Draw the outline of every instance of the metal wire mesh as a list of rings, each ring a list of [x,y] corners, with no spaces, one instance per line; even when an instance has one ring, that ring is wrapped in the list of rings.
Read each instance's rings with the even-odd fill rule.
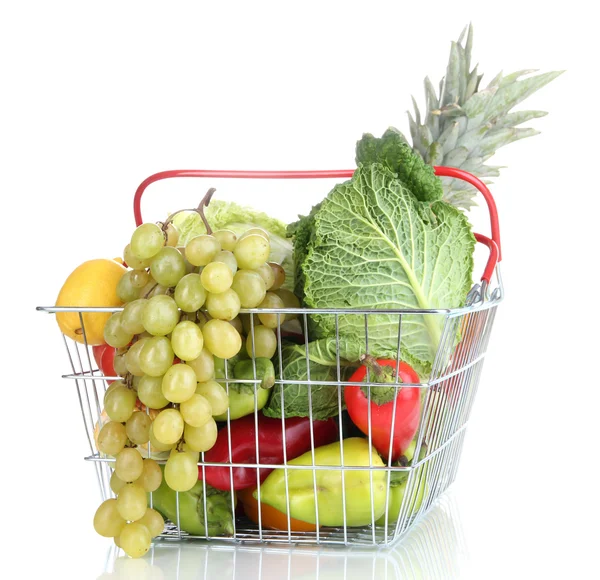
[[[281,464],[260,463],[257,391],[260,387],[254,363],[254,379],[235,380],[226,360],[224,378],[218,378],[228,392],[232,384],[243,382],[254,384],[256,462],[239,464],[232,461],[230,416],[220,427],[228,433],[229,460],[219,464],[206,461],[203,452],[198,463],[203,483],[204,536],[191,536],[180,528],[179,494],[177,494],[176,517],[168,524],[162,537],[173,538],[191,537],[237,543],[280,543],[354,545],[388,545],[404,535],[428,510],[453,481],[456,475],[468,421],[477,390],[497,307],[502,298],[500,279],[490,299],[484,299],[488,288],[476,286],[469,295],[469,304],[465,308],[450,310],[407,311],[395,310],[340,310],[328,309],[246,310],[250,323],[249,333],[253,336],[258,322],[255,318],[259,312],[275,313],[280,323],[282,315],[295,314],[304,328],[311,328],[317,319],[333,330],[328,337],[335,356],[324,370],[312,362],[307,332],[291,339],[279,323],[276,330],[278,346],[274,361],[277,377],[272,397],[280,397],[280,409],[285,409],[290,386],[306,395],[310,423],[321,410],[323,395],[337,416],[341,451],[339,465],[321,465],[316,463],[314,431],[310,430],[311,463],[307,465],[291,465],[286,454],[286,416],[281,417],[284,457]],[[371,447],[370,468],[344,464],[344,437],[353,427],[344,409],[343,388],[356,383],[366,388],[369,396],[372,388],[390,384],[376,382],[367,374],[366,382],[350,383],[348,379],[351,368],[343,357],[348,328],[359,338],[361,351],[367,354],[392,345],[398,365],[405,355],[405,337],[409,336],[418,322],[439,329],[439,341],[432,345],[431,366],[421,372],[421,383],[400,383],[396,372],[396,389],[419,389],[421,396],[421,412],[414,455],[406,465],[393,464],[390,457],[382,467],[373,465],[372,418],[369,410],[367,438]],[[290,511],[289,475],[295,470],[308,470],[312,475],[317,530],[309,532],[293,532],[289,515],[287,530],[274,530],[262,525],[260,511],[257,525],[237,512],[234,490],[234,468],[256,469],[258,482],[257,495],[260,504],[262,470],[284,469],[285,478],[285,501],[288,515]],[[87,458],[96,469],[102,500],[113,496],[109,483],[114,459],[102,455],[97,448],[96,437],[100,428],[107,420],[102,403],[108,382],[119,377],[106,377],[96,368],[90,347],[63,337],[71,369],[63,378],[75,384],[90,453]],[[231,486],[230,500],[233,517],[233,531],[230,536],[210,535],[208,523],[206,469],[217,466],[229,470]],[[357,470],[368,477],[371,521],[357,527],[348,524],[350,509],[346,479]],[[319,517],[329,507],[322,504],[317,483],[319,472],[324,470],[340,483],[342,518],[337,526],[320,526]],[[401,474],[406,478],[398,519],[386,515],[393,498],[389,483]],[[299,357],[304,373],[287,376],[288,363],[283,352],[283,344],[294,344],[297,351],[305,353]],[[83,312],[114,309],[39,307],[42,311],[57,312],[66,310],[78,312],[85,337]],[[380,493],[381,480],[384,487],[386,509],[383,515],[375,510],[375,495]]]

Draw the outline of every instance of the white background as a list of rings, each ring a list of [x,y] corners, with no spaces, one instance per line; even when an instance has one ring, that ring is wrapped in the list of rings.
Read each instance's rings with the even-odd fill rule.
[[[498,72],[531,68],[568,71],[525,102],[520,108],[548,110],[550,115],[531,124],[543,134],[511,145],[493,157],[493,164],[507,166],[493,187],[501,215],[506,299],[499,310],[459,472],[439,533],[456,539],[442,550],[434,544],[426,556],[402,544],[393,555],[368,555],[366,569],[342,552],[319,557],[320,578],[342,578],[346,559],[347,578],[370,577],[373,558],[417,559],[426,569],[425,578],[593,578],[597,572],[597,443],[598,375],[597,243],[598,227],[597,28],[584,3],[466,2],[443,3],[365,2],[76,2],[5,2],[0,13],[0,164],[0,193],[4,214],[2,274],[4,396],[0,424],[3,447],[2,489],[3,567],[13,577],[95,579],[112,566],[110,542],[93,534],[92,519],[99,497],[92,466],[81,460],[88,450],[73,384],[59,378],[69,368],[58,330],[51,316],[34,312],[35,305],[52,305],[65,277],[85,259],[119,256],[133,229],[132,196],[138,184],[151,173],[172,168],[256,169],[321,169],[353,167],[355,141],[366,131],[381,134],[390,124],[405,130],[411,93],[423,104],[422,79],[429,74],[435,85],[444,72],[450,43],[470,20],[475,26],[474,58],[487,82]],[[249,188],[240,182],[218,183],[218,196],[248,203],[289,221],[325,196],[331,184],[268,183]],[[186,187],[150,189],[143,206],[145,219],[162,219],[167,211],[194,205],[208,184],[186,181]],[[178,558],[189,563],[180,578],[202,578],[208,550],[198,547],[161,554],[158,565],[127,577],[175,578]],[[289,555],[263,552],[262,578],[286,577]],[[290,559],[291,577],[315,578],[317,557],[308,555],[303,560]],[[258,578],[257,555],[239,553],[235,578]],[[213,557],[213,575],[233,579],[231,552]],[[487,231],[482,211],[471,214],[478,231]]]

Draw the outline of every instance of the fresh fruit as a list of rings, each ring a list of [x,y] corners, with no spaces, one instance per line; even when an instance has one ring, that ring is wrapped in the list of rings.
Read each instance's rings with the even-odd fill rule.
[[[121,307],[122,302],[117,295],[116,287],[126,268],[113,260],[107,259],[96,259],[85,262],[79,266],[68,276],[59,293],[56,302],[56,306],[75,307]],[[58,312],[55,317],[62,332],[67,336],[78,342],[83,343],[87,341],[88,345],[97,345],[105,343],[104,334],[104,326],[112,314],[108,312],[87,312],[81,313],[81,320],[79,312]]]
[[[126,520],[119,514],[117,507],[117,500],[112,498],[104,501],[98,508],[94,516],[94,528],[97,533],[105,537],[114,537],[119,535],[126,524]]]
[[[138,558],[147,553],[151,545],[151,535],[147,527],[140,523],[133,522],[126,525],[121,532],[119,539],[120,547],[124,550],[126,554],[133,558]]]

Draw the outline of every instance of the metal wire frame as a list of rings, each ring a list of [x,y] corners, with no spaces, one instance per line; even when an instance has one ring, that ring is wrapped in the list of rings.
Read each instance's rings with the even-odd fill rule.
[[[314,578],[349,577],[359,576],[365,580],[389,580],[404,579],[451,580],[459,577],[467,559],[467,549],[456,501],[452,495],[446,495],[438,500],[426,517],[415,524],[402,542],[392,550],[350,549],[342,550],[329,550],[324,546],[249,545],[244,546],[207,543],[163,541],[154,543],[146,558],[149,574],[167,570],[175,577],[200,576],[207,579],[219,575],[227,579],[245,577],[249,569],[254,570],[257,578],[275,578],[287,580],[297,577],[298,570],[304,570],[306,575]],[[121,558],[122,551],[114,545],[108,549],[104,573],[117,572],[126,577],[130,560]]]
[[[371,546],[391,544],[407,533],[431,507],[453,481],[456,476],[467,425],[480,377],[497,307],[503,296],[500,276],[497,270],[497,284],[492,293],[485,285],[474,287],[464,308],[431,310],[279,309],[249,309],[242,311],[250,315],[250,334],[254,333],[256,314],[276,313],[278,321],[276,331],[278,343],[282,344],[281,317],[285,314],[298,314],[306,329],[313,315],[333,317],[335,325],[336,355],[334,380],[312,379],[307,336],[304,332],[306,379],[285,379],[281,348],[274,365],[279,374],[275,384],[282,387],[291,383],[307,388],[309,419],[313,419],[313,388],[336,388],[341,455],[339,465],[316,465],[313,429],[310,434],[312,465],[302,466],[289,464],[286,449],[285,417],[281,418],[284,455],[283,463],[279,465],[259,463],[209,463],[202,453],[198,465],[204,475],[206,467],[221,466],[229,469],[231,486],[233,492],[233,470],[237,467],[257,469],[257,479],[261,469],[284,469],[287,516],[287,530],[271,530],[262,525],[260,510],[258,526],[241,516],[233,517],[233,534],[229,537],[209,535],[191,536],[180,528],[179,494],[177,493],[175,522],[169,522],[161,538],[195,538],[232,543],[282,543]],[[391,321],[397,318],[396,359],[399,365],[402,355],[402,343],[409,317],[422,316],[435,317],[442,331],[430,372],[420,384],[396,383],[397,388],[419,388],[422,395],[421,414],[414,457],[407,466],[393,465],[389,458],[383,467],[373,466],[371,415],[369,410],[367,439],[370,445],[370,468],[344,464],[344,439],[343,386],[356,384],[366,387],[370,398],[370,388],[391,385],[372,381],[368,375],[365,383],[351,383],[344,375],[340,352],[340,318],[356,317],[364,320],[364,352],[369,353],[369,317],[388,315]],[[110,486],[113,458],[103,457],[96,447],[95,432],[107,419],[102,413],[101,403],[109,381],[119,377],[106,377],[95,367],[85,332],[83,312],[120,311],[116,308],[39,307],[38,310],[49,312],[78,311],[83,332],[83,344],[63,337],[71,368],[62,378],[75,382],[90,453],[86,458],[95,466],[102,500],[113,496]],[[315,532],[296,532],[291,529],[289,477],[294,470],[312,470],[317,528]],[[320,471],[339,475],[343,518],[338,527],[320,527],[319,523],[320,499],[317,488],[317,478]],[[353,470],[368,476],[371,522],[360,527],[349,527],[345,477]],[[384,525],[376,525],[382,514],[376,513],[374,495],[377,491],[372,478],[383,471],[387,490],[393,476],[403,471],[407,479],[399,516],[394,522],[387,515],[391,494],[386,492]],[[230,385],[243,382],[255,385],[255,407],[256,457],[259,457],[257,390],[260,382],[253,364],[254,380],[231,379],[231,370],[226,362],[224,379],[219,379],[229,393]],[[203,496],[204,529],[208,530],[206,481],[203,476]],[[231,459],[231,420],[228,410],[226,425]],[[285,389],[280,388],[281,408],[285,407]],[[231,492],[231,511],[235,513],[235,498]],[[259,482],[257,493],[260,502],[261,486]]]

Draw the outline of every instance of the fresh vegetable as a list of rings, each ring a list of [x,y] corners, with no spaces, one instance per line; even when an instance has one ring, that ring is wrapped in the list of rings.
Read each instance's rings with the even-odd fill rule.
[[[164,478],[161,485],[153,494],[153,507],[164,516],[176,524],[179,523],[180,529],[194,536],[214,535],[219,536],[231,536],[234,530],[231,495],[229,492],[217,490],[206,484],[206,515],[204,509],[203,483],[199,481],[188,491],[179,494],[179,521],[177,517],[177,493],[169,488]]]
[[[420,413],[420,389],[416,387],[371,387],[351,385],[344,387],[344,397],[349,415],[356,426],[368,436],[370,427],[372,443],[384,459],[389,458],[391,445],[391,458],[394,462],[407,450],[418,428]],[[363,364],[350,378],[350,382],[361,382],[366,380],[368,370],[370,381],[378,383],[396,383],[396,369],[398,383],[420,383],[419,375],[408,364],[390,359],[376,359],[367,355],[363,360]]]
[[[77,307],[117,307],[124,303],[117,294],[117,285],[122,276],[126,272],[126,268],[113,260],[107,259],[94,259],[83,263],[79,266],[68,276],[59,293],[56,302],[56,306]],[[90,345],[105,344],[104,327],[111,316],[111,312],[68,312],[64,311],[56,313],[56,320],[62,332],[67,336],[78,342]]]
[[[343,441],[343,466],[365,466],[366,470],[345,470],[343,477],[341,469],[321,469],[317,470],[295,469],[287,469],[287,488],[289,492],[289,512],[291,517],[303,521],[316,524],[318,507],[318,524],[325,526],[344,526],[344,497],[345,499],[345,521],[348,526],[370,525],[384,513],[386,501],[386,470],[368,470],[370,466],[379,467],[385,466],[376,451],[364,438],[351,438]],[[270,474],[261,486],[261,503],[269,505],[286,514],[288,513],[286,494],[286,479],[285,470],[277,469]],[[325,466],[342,466],[342,456],[340,443],[336,442],[314,449],[314,464]],[[313,465],[313,453],[310,451],[287,463],[291,465]]]
[[[268,233],[270,244],[269,262],[273,262],[282,266],[286,275],[284,287],[293,289],[293,274],[292,243],[287,237],[285,224],[281,221],[248,207],[243,207],[235,203],[218,200],[213,200],[205,210],[205,215],[213,230],[230,230],[239,237],[252,228],[260,228]],[[179,245],[185,246],[193,237],[206,233],[206,228],[200,216],[194,212],[183,212],[174,217],[174,222],[180,232]]]
[[[249,383],[229,383],[229,408],[230,420],[235,420],[253,413],[256,405],[257,410],[261,410],[268,401],[275,378],[273,363],[268,359],[260,357],[255,359],[255,368],[251,360],[240,360],[236,358],[233,362],[229,360],[229,366],[232,370],[234,379],[241,380],[252,380],[255,375],[261,384]],[[215,366],[215,374],[217,378],[225,378],[223,359],[219,359]],[[227,412],[214,417],[218,421],[227,421]],[[254,367],[257,371],[254,376]]]
[[[338,430],[336,422],[332,419],[325,421],[311,421],[306,418],[292,418],[285,421],[269,418],[259,413],[257,417],[249,415],[230,423],[231,441],[229,441],[229,430],[226,426],[220,430],[215,445],[204,454],[204,462],[225,463],[229,461],[231,446],[231,463],[242,463],[281,464],[284,460],[284,442],[282,429],[285,428],[285,452],[288,460],[297,457],[311,448],[311,429],[313,434],[315,448],[333,441],[337,438]],[[199,479],[205,478],[206,482],[217,489],[226,490],[232,489],[239,490],[257,486],[257,469],[253,467],[203,467],[199,466]],[[260,481],[264,480],[272,470],[263,468],[260,472]],[[255,419],[259,425],[256,431]]]
[[[334,337],[310,342],[307,349],[306,344],[285,343],[282,349],[282,376],[283,384],[276,384],[269,403],[262,412],[268,417],[281,417],[283,412],[284,417],[310,417],[312,408],[312,419],[322,420],[338,415],[340,409],[344,409],[345,405],[341,391],[334,385],[309,385],[293,382],[297,380],[329,381],[334,382],[338,380],[338,361],[337,354],[339,352],[340,380],[345,380],[360,363],[350,361],[358,361],[361,354],[361,347],[355,342],[341,338],[338,342]]]
[[[286,530],[304,532],[316,531],[317,527],[313,524],[290,518],[288,529],[288,515],[271,506],[261,502],[260,507],[260,523],[263,528],[278,530]],[[245,515],[254,523],[259,524],[259,506],[258,501],[254,496],[255,488],[249,488],[239,491],[237,494],[238,500],[242,503]]]
[[[94,358],[100,370],[104,376],[118,376],[114,368],[114,362],[116,351],[116,349],[106,344],[97,345],[92,348]],[[114,381],[107,381],[110,384]]]
[[[443,201],[419,201],[439,196],[439,187],[433,191],[437,178],[431,176],[432,169],[421,166],[418,171],[429,179],[420,178],[419,198],[385,166],[375,162],[359,166],[351,180],[334,187],[325,200],[295,226],[294,248],[297,273],[301,271],[302,294],[306,306],[314,308],[432,309],[462,306],[472,283],[473,255],[475,240],[465,214]],[[401,356],[420,373],[426,374],[430,369],[439,344],[444,317],[429,314],[411,314],[402,317]],[[399,316],[382,314],[368,316],[369,352],[377,357],[392,358],[397,350]],[[365,348],[365,316],[349,314],[337,317],[340,336]],[[325,314],[312,314],[309,338],[316,339],[336,336],[336,317]],[[406,147],[401,147],[397,154],[406,157]],[[393,155],[392,151],[386,149],[386,155]],[[401,144],[394,142],[397,150]]]
[[[387,524],[393,524],[398,521],[403,502],[407,502],[405,510],[407,517],[414,515],[420,510],[428,490],[427,475],[430,463],[428,462],[412,470],[412,489],[411,494],[407,496],[406,493],[409,480],[409,471],[392,471],[390,475],[390,483],[387,513]],[[406,451],[395,464],[406,468],[412,461],[416,447],[417,440],[415,437]],[[422,442],[419,458],[420,461],[425,457],[427,450],[426,443]],[[386,516],[385,512],[376,522],[377,525],[386,525]]]

